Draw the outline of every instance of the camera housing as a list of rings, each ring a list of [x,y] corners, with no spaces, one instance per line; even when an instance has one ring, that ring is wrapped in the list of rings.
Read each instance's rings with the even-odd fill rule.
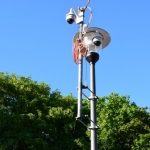
[[[102,42],[102,38],[99,36],[97,36],[92,39],[92,40],[94,44],[94,45],[99,46],[100,46]]]
[[[77,17],[73,14],[67,14],[66,17],[66,21],[70,24],[74,23],[74,22],[76,18]]]
[[[71,7],[70,11],[66,16],[66,21],[70,24],[71,24],[75,22],[77,23],[75,24],[80,24],[82,21],[83,23],[84,11],[82,11],[79,7],[78,12],[74,9],[72,8]]]
[[[95,36],[92,40],[92,42],[95,44],[93,45],[100,46],[102,42],[102,36],[98,33],[100,32],[96,31],[96,35]]]
[[[74,14],[72,9],[70,9],[70,11],[66,16],[66,21],[70,24],[74,23],[74,22],[76,19],[76,15]]]

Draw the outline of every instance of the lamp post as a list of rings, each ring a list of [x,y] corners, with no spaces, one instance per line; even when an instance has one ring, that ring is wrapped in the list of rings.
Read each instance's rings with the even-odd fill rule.
[[[77,118],[81,118],[82,116],[82,83],[83,69],[83,63],[82,54],[79,54],[80,59],[81,58],[78,63],[78,105],[77,114]],[[79,38],[77,39],[82,40],[82,36],[83,26],[83,20],[80,24],[79,31]]]
[[[78,12],[72,8],[71,8],[69,13],[66,15],[66,19],[69,24],[71,24],[75,21],[79,26],[79,32],[78,32],[74,35],[73,42],[75,46],[73,50],[74,54],[74,59],[76,63],[77,63],[79,68],[78,71],[78,108],[77,115],[76,119],[78,120],[91,131],[91,150],[98,150],[97,135],[97,130],[98,128],[96,120],[96,101],[98,97],[96,95],[95,73],[95,64],[99,59],[99,51],[104,48],[108,45],[110,41],[110,37],[109,33],[102,29],[93,27],[89,27],[85,28],[84,23],[84,13],[85,9],[81,8],[78,9]],[[85,56],[90,65],[90,89],[86,86],[82,85],[82,68],[83,62],[82,58]],[[89,89],[90,93],[90,98],[85,95],[90,102],[90,118],[86,115],[82,115],[82,89],[85,88]],[[88,128],[81,119],[84,117],[86,117],[89,119],[91,124]]]
[[[86,57],[86,59],[90,64],[90,88],[91,92],[90,97],[90,111],[91,127],[90,125],[91,133],[91,150],[98,150],[97,137],[97,128],[98,130],[97,126],[94,126],[97,124],[96,119],[96,99],[97,101],[96,92],[95,77],[95,64],[98,60],[99,58],[99,54],[94,52],[89,52]]]
[[[110,37],[109,33],[102,29],[93,27],[89,27],[91,28],[88,28],[87,32],[83,35],[84,39],[83,38],[84,43],[88,46],[88,51],[86,56],[85,56],[87,61],[89,62],[90,66],[90,97],[88,98],[90,101],[90,120],[91,124],[90,127],[87,128],[90,129],[91,133],[91,150],[98,150],[97,136],[97,132],[98,126],[95,124],[97,124],[96,119],[96,103],[97,99],[96,92],[95,73],[95,64],[99,59],[99,51],[107,46],[110,42]],[[78,37],[79,33],[76,33],[73,40],[75,43],[75,39]]]

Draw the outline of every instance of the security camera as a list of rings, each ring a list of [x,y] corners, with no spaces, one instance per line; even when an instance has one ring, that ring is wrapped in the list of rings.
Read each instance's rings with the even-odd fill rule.
[[[96,35],[92,40],[94,44],[94,45],[99,46],[101,45],[102,41],[102,37],[96,30]]]
[[[101,44],[101,37],[97,37],[99,36],[93,38],[93,42],[96,46],[100,46]]]
[[[70,24],[71,24],[76,20],[76,16],[73,12],[73,9],[71,7],[70,11],[66,16],[66,21]]]
[[[73,14],[67,14],[66,17],[66,21],[70,24],[72,24],[75,20],[76,16]]]

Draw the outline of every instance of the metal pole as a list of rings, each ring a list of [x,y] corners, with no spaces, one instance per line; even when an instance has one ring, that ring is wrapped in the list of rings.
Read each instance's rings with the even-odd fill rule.
[[[90,126],[91,130],[91,150],[98,150],[97,137],[97,130],[95,124],[96,126],[96,99],[94,98],[96,93],[95,80],[95,63],[91,62],[90,63],[90,88],[92,92],[91,93],[91,99],[90,104],[91,110],[90,108],[91,123],[91,128]]]
[[[82,74],[83,70],[82,72],[83,68],[82,70],[83,66],[83,61],[82,56],[83,55],[79,54],[79,58],[81,58],[81,59],[78,63],[78,109],[77,118],[81,118],[82,116],[82,76],[83,72]],[[81,22],[79,28],[79,40],[82,40],[83,24],[83,22]]]
[[[90,97],[90,113],[91,127],[90,125],[91,133],[91,150],[98,150],[97,135],[97,128],[96,123],[97,125],[96,116],[96,92],[95,77],[95,63],[97,62],[99,58],[99,54],[98,54],[94,52],[89,52],[86,57],[86,59],[90,64],[90,90],[91,90],[90,94],[91,92]]]

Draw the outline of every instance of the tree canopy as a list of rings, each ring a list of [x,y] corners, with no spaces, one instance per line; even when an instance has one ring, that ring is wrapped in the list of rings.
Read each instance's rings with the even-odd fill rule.
[[[71,95],[66,96],[62,96],[58,90],[54,91],[51,91],[50,86],[44,83],[39,83],[31,79],[31,77],[16,76],[15,74],[10,75],[6,73],[0,73],[0,150],[42,150],[40,149],[49,150],[90,150],[90,132],[79,122],[75,120],[77,109],[77,99]],[[98,142],[99,150],[144,150],[150,150],[150,115],[145,108],[138,107],[135,103],[131,103],[128,96],[123,96],[113,93],[108,96],[102,97],[97,100],[97,124],[101,127],[98,131]],[[88,100],[83,100],[83,113],[89,115],[90,109]],[[88,120],[83,120],[88,126],[89,122]]]
[[[150,115],[146,110],[146,108],[141,108],[137,106],[133,101],[132,104],[129,100],[129,96],[120,96],[117,94],[112,93],[111,95],[102,98],[98,100],[97,110],[98,114],[98,125],[99,123],[101,128],[99,131],[99,148],[101,149],[114,150],[112,149],[119,150],[129,150],[133,149],[138,150],[136,149],[142,150],[146,150],[150,149],[150,140],[149,142],[150,134]]]

